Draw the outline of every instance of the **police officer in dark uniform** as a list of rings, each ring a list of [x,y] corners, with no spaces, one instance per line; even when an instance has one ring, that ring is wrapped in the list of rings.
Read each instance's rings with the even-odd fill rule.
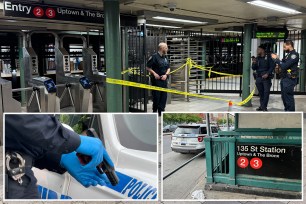
[[[105,150],[100,139],[85,136],[81,136],[63,126],[54,116],[46,115],[5,115],[5,164],[6,170],[5,175],[5,199],[39,199],[37,181],[31,167],[36,167],[41,169],[45,169],[62,174],[67,171],[78,181],[85,187],[100,185],[104,185],[109,182],[107,178],[104,174],[100,174],[96,168],[97,165],[101,163],[104,157],[113,167],[111,159]],[[87,165],[82,165],[77,156],[77,152],[92,157],[91,161]]]
[[[150,72],[152,85],[158,87],[167,88],[167,83],[168,76],[170,72],[170,65],[166,55],[168,50],[168,47],[166,43],[160,43],[159,46],[159,51],[151,56],[147,63],[147,70]],[[159,115],[161,115],[161,112],[165,111],[166,104],[167,98],[167,94],[166,92],[156,91],[152,91],[153,103],[153,112],[158,112]]]
[[[268,102],[269,102],[270,89],[272,84],[271,80],[273,77],[273,71],[275,68],[275,64],[271,57],[267,55],[265,51],[266,47],[264,45],[260,45],[257,50],[257,57],[252,59],[252,69],[256,71],[256,73],[254,74],[256,82],[256,85],[259,92],[260,100],[260,107],[255,110],[260,111],[267,111]]]
[[[275,62],[281,70],[281,80],[280,84],[281,88],[281,94],[283,102],[285,109],[285,111],[295,111],[294,89],[298,82],[298,69],[299,55],[294,48],[294,44],[292,40],[288,40],[284,42],[284,47],[283,45],[284,50],[287,54],[283,60],[281,61],[277,55],[275,54],[271,54],[271,56],[275,61]]]

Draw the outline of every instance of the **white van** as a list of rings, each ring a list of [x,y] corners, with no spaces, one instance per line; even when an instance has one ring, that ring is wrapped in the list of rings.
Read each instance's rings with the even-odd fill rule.
[[[157,168],[157,122],[156,115],[152,114],[148,115],[134,114],[115,114],[79,115],[75,114],[72,118],[68,118],[69,126],[65,125],[65,127],[71,129],[72,126],[74,130],[80,128],[76,123],[82,118],[86,117],[87,123],[86,127],[95,129],[103,143],[115,166],[116,173],[120,180],[118,185],[114,186],[110,184],[106,186],[100,186],[85,188],[78,182],[67,172],[61,175],[47,170],[41,170],[34,167],[34,172],[38,182],[38,188],[42,199],[100,199],[153,200],[158,199],[157,190],[158,185]]]
[[[178,125],[178,127],[173,134],[171,140],[171,147],[172,151],[182,153],[198,153],[204,150],[205,150],[205,146],[204,137],[208,137],[207,130],[207,125],[205,124],[188,124],[186,125]],[[210,128],[211,136],[213,137],[217,137],[218,135],[219,128],[215,125],[211,125]]]

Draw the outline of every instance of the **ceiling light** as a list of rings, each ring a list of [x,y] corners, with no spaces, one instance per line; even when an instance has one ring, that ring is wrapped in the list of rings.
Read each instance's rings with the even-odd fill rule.
[[[179,22],[185,23],[200,24],[207,24],[207,22],[204,22],[192,20],[188,20],[184,19],[174,18],[159,16],[152,17],[155,19],[170,21]]]
[[[163,25],[151,24],[146,24],[146,26],[154,27],[158,27],[169,28],[180,28],[182,27],[174,26]]]
[[[290,14],[298,14],[302,13],[298,11],[287,7],[282,6],[268,2],[260,0],[253,0],[255,1],[251,1],[247,2],[247,3],[258,6],[263,7],[265,8],[274,10]]]
[[[225,30],[221,32],[230,33],[242,33],[242,31],[233,31],[229,30]]]

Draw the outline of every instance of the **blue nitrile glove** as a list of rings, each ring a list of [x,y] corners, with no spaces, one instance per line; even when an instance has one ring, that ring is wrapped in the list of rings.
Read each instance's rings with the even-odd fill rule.
[[[76,154],[76,152],[73,152],[68,154],[64,154],[61,156],[61,160],[60,162],[61,166],[65,168],[74,178],[84,186],[86,187],[99,185],[103,186],[110,183],[106,175],[104,174],[100,174],[96,168],[96,166],[92,167],[88,166],[89,165],[83,166],[81,164]]]
[[[75,150],[77,152],[91,157],[91,161],[83,167],[95,167],[99,165],[102,162],[105,151],[106,152],[100,139],[91,137],[85,136],[80,135],[81,142],[79,147]]]

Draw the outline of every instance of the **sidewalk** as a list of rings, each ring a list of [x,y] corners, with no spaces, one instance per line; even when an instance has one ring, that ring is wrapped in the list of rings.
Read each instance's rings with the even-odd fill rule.
[[[190,101],[188,102],[182,100],[180,101],[173,101],[169,104],[166,105],[166,112],[224,112],[228,112],[228,103],[223,101],[195,98],[190,98]],[[280,95],[270,95],[270,98],[268,107],[268,111],[282,112],[284,109],[283,103]],[[252,100],[252,107],[238,106],[233,106],[231,111],[235,112],[246,111],[255,111],[256,108],[259,107],[259,96],[254,96]],[[306,112],[306,95],[296,95],[295,98],[296,107],[296,111]],[[216,97],[232,100],[236,102],[241,102],[241,97],[237,94],[222,94],[224,95],[216,94],[212,94],[210,93],[206,95]],[[148,107],[148,112],[152,112],[152,101],[149,101]]]

